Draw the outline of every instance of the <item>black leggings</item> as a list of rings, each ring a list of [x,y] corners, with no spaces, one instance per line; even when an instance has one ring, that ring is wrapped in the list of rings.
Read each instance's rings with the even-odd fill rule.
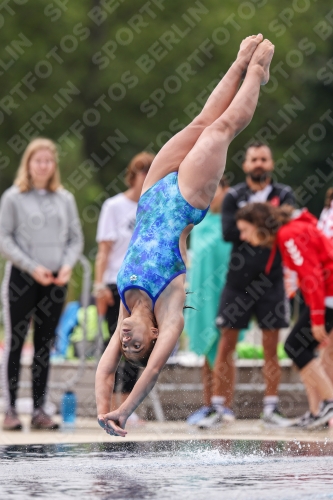
[[[285,349],[287,354],[294,362],[299,369],[303,368],[311,361],[315,358],[315,350],[319,344],[312,335],[310,317],[310,311],[308,307],[306,307],[301,314],[297,322],[291,331],[285,343]],[[333,309],[325,307],[325,328],[328,334],[333,327]]]
[[[66,296],[67,286],[61,287],[53,285],[43,286],[38,283],[28,274],[15,267],[8,267],[6,273],[10,273],[9,279],[5,276],[3,286],[3,301],[5,321],[5,346],[3,367],[4,371],[3,383],[8,405],[15,406],[20,372],[20,360],[23,344],[29,328],[30,320],[34,322],[34,353],[32,369],[33,403],[35,409],[44,405],[49,366],[50,351],[55,337],[55,331]]]
[[[129,362],[124,359],[122,359],[119,364],[116,374],[114,392],[119,392],[123,394],[127,394],[131,392],[138,378],[139,368],[130,364]],[[111,338],[115,331],[117,325],[119,312],[120,302],[120,298],[116,284],[110,284],[109,287],[113,294],[115,304],[107,309],[106,316],[107,321],[109,329],[110,337]],[[108,345],[109,339],[106,344]]]

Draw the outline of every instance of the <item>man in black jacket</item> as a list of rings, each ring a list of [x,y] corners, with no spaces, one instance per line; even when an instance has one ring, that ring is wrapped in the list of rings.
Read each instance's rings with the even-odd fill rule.
[[[270,253],[268,249],[252,246],[240,240],[235,220],[235,214],[239,208],[251,202],[269,202],[276,206],[283,204],[296,204],[291,187],[271,181],[271,176],[274,166],[271,150],[267,145],[258,142],[251,145],[246,151],[243,169],[246,175],[246,181],[231,188],[225,198],[222,209],[223,238],[233,243],[226,283],[221,298],[217,319],[217,326],[222,329],[222,337],[220,342],[214,370],[214,382],[211,414],[199,423],[199,427],[210,427],[224,420],[232,420],[234,417],[230,407],[233,398],[235,374],[233,355],[236,346],[239,330],[247,327],[251,317],[255,316],[262,331],[265,361],[264,372],[266,387],[264,402],[263,421],[268,424],[283,426],[286,422],[278,410],[278,387],[280,379],[280,369],[277,357],[277,348],[279,329],[289,325],[289,310],[283,283],[283,272],[280,255],[276,254],[270,273],[265,276],[265,267]]]

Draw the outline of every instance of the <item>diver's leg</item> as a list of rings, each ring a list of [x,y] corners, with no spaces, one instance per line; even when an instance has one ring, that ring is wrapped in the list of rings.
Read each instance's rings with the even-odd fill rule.
[[[224,113],[234,98],[238,90],[242,77],[248,66],[252,56],[259,43],[262,41],[262,34],[247,37],[242,42],[236,59],[226,74],[213,91],[199,115],[187,126],[173,137],[164,145],[155,158],[150,169],[145,182],[143,192],[170,172],[177,171],[179,166],[189,152],[193,147],[204,129],[211,124]]]
[[[239,133],[250,123],[257,105],[261,85],[267,83],[269,76],[269,67],[274,51],[274,47],[268,40],[264,40],[256,49],[249,64],[245,79],[240,89],[225,112],[203,131],[196,143],[179,167],[179,186],[183,195],[189,203],[198,208],[203,209],[208,206],[215,193],[217,185],[223,174],[225,166],[228,146],[235,136]]]

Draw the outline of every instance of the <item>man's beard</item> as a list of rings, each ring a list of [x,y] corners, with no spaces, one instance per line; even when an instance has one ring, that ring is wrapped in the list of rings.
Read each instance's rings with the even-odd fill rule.
[[[271,177],[271,172],[266,171],[259,167],[258,167],[248,174],[252,181],[256,183],[264,182]]]

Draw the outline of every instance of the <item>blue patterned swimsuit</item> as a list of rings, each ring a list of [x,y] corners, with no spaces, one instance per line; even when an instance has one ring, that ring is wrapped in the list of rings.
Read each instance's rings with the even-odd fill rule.
[[[162,292],[175,277],[186,272],[186,267],[181,255],[179,247],[179,239],[184,229],[190,224],[196,225],[202,221],[209,209],[201,210],[190,205],[181,194],[178,185],[178,172],[169,174],[157,182],[142,195],[138,204],[135,229],[122,265],[117,276],[117,285],[122,302],[130,314],[125,298],[125,292],[130,289],[137,288],[145,291],[151,299],[154,307],[157,299]]]

